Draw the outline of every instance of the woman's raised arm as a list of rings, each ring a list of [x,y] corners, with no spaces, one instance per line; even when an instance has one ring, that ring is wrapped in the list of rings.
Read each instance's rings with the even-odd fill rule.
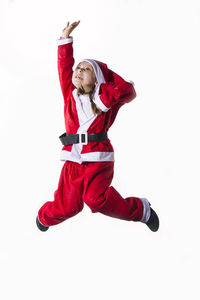
[[[73,71],[72,69],[74,64],[73,51],[72,42],[73,44],[73,38],[69,36],[73,30],[77,27],[80,22],[81,21],[75,22],[70,25],[68,21],[66,26],[62,31],[62,35],[60,39],[58,41],[58,71],[61,88],[65,103],[67,100],[67,96],[73,86],[72,83],[72,77]]]

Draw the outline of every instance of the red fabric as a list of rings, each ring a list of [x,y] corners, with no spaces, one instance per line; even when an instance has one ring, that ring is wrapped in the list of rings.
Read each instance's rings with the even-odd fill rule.
[[[114,170],[114,161],[86,162],[78,163],[71,161],[66,161],[63,166],[60,176],[58,187],[54,194],[54,201],[48,201],[41,207],[38,213],[39,219],[43,225],[50,226],[58,224],[77,214],[83,209],[84,203],[88,205],[92,212],[99,212],[112,217],[130,221],[140,221],[143,214],[143,206],[141,200],[135,197],[124,198],[110,185],[112,181]],[[108,68],[106,64],[96,61],[99,65],[103,73],[106,83],[101,84],[99,91],[99,97],[102,102],[109,110],[97,116],[91,124],[85,127],[88,133],[92,133],[107,132],[113,123],[121,106],[131,101],[136,97],[136,93],[132,84],[125,81],[125,80]],[[58,46],[58,70],[60,83],[64,101],[64,112],[66,132],[74,134],[79,130],[81,126],[87,125],[88,120],[82,124],[79,123],[79,117],[73,92],[75,88],[72,82],[73,67],[74,63],[72,42]],[[96,143],[90,143],[83,145],[81,153],[96,152],[114,152],[111,142],[108,140]],[[68,146],[64,146],[63,150],[72,151],[72,145]]]
[[[125,199],[116,191],[114,187],[110,186],[114,172],[114,162],[84,162],[80,164],[70,161],[66,161],[63,166],[60,176],[58,187],[54,194],[54,201],[48,201],[41,207],[38,213],[39,219],[42,224],[47,226],[56,225],[77,214],[83,209],[85,203],[89,206],[92,212],[99,212],[108,216],[130,221],[140,221],[143,214],[143,206],[141,200],[135,197],[130,197]]]
[[[87,130],[88,133],[92,133],[107,132],[113,123],[121,106],[133,100],[136,96],[136,92],[132,84],[128,82],[108,68],[106,64],[96,61],[100,67],[107,82],[100,85],[100,92],[99,96],[104,105],[110,109],[106,112],[102,112],[92,123]],[[58,46],[58,71],[60,83],[64,101],[64,110],[65,128],[67,133],[75,134],[80,127],[76,104],[74,97],[72,93],[74,91],[75,87],[72,82],[73,67],[74,63],[72,42]],[[89,143],[83,146],[81,153],[96,152],[114,152],[113,147],[109,139],[105,141],[97,143]],[[71,145],[69,146],[64,146],[63,150],[71,151],[72,147]]]

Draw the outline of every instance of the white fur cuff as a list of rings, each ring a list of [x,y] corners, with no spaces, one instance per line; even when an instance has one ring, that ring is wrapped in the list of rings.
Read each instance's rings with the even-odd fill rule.
[[[148,221],[150,217],[151,210],[150,209],[150,204],[146,198],[140,198],[141,202],[142,200],[143,208],[143,215],[141,220],[140,221],[144,223],[148,222]]]
[[[57,44],[58,46],[60,45],[69,44],[67,43],[72,43],[73,42],[73,38],[71,37],[67,38],[61,38],[57,40]]]

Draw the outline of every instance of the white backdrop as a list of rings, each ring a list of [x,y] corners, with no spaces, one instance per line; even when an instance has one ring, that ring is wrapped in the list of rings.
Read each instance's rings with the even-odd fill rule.
[[[0,9],[0,85],[0,136],[1,148],[0,163],[1,177],[0,260],[1,284],[0,295],[2,300],[23,299],[68,299],[72,300],[87,299],[155,299],[199,299],[199,208],[199,173],[200,162],[199,123],[200,17],[200,4],[198,0],[130,0],[94,1],[1,0]],[[112,184],[123,197],[133,196],[147,197],[160,216],[161,226],[157,233],[152,233],[144,224],[129,222],[108,217],[101,214],[92,214],[86,204],[81,213],[61,224],[51,228],[45,233],[40,232],[35,225],[35,218],[38,210],[45,201],[53,200],[63,162],[59,160],[61,146],[58,136],[64,132],[63,100],[57,75],[57,48],[56,41],[68,21],[72,22],[78,20],[82,21],[72,34],[74,38],[74,53],[76,62],[85,57],[96,59],[107,63],[109,67],[126,79],[134,80],[137,97],[134,101],[123,106],[109,132],[109,137],[115,149],[115,176]]]

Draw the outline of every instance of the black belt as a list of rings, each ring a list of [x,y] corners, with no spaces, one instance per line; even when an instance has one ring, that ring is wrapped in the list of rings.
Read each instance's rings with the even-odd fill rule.
[[[93,134],[84,133],[74,134],[65,134],[67,133],[62,134],[59,138],[61,141],[63,145],[79,144],[78,143],[85,145],[89,142],[99,142],[108,139],[107,132],[99,132],[101,133]]]

